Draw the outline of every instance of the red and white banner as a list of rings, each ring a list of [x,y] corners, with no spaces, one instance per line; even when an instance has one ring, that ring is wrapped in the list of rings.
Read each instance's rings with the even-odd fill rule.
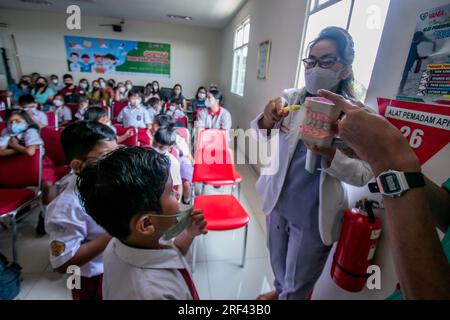
[[[378,98],[379,113],[386,118],[395,126],[399,129],[408,140],[412,148],[416,153],[422,166],[424,164],[446,146],[450,143],[450,107],[445,106],[386,99],[382,98]],[[448,157],[450,161],[450,155]]]

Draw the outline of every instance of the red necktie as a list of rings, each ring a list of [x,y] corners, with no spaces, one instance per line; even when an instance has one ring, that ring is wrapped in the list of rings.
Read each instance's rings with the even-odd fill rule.
[[[183,277],[188,287],[193,298],[193,300],[200,300],[194,283],[187,269],[178,269]]]

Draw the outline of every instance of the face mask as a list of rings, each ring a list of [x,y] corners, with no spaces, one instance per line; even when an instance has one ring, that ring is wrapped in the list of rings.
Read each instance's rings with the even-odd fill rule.
[[[58,84],[58,80],[57,79],[53,79],[51,80],[53,84],[57,85]]]
[[[205,107],[210,108],[212,108],[215,102],[215,99],[207,99],[205,102]]]
[[[159,148],[153,147],[154,150],[158,153],[162,155],[166,155],[168,154],[168,150],[164,150]]]
[[[132,85],[128,84],[129,85],[126,85],[127,90],[131,90],[132,89]]]
[[[35,89],[40,89],[44,87],[46,85],[42,83],[37,83],[35,87],[37,88]]]
[[[199,97],[200,100],[204,100],[206,98],[206,94],[204,93],[199,93],[198,97]]]
[[[176,217],[178,223],[174,225],[164,232],[162,238],[167,241],[176,237],[180,234],[187,228],[189,221],[189,216],[192,212],[193,208],[192,206],[186,206],[187,208],[181,211],[180,212]]]
[[[70,83],[65,83],[66,88],[67,87],[70,87],[74,84]]]
[[[124,87],[120,87],[119,90],[120,93],[124,93],[126,90],[126,88]]]
[[[181,90],[179,89],[177,89],[174,91],[177,96],[181,94]]]
[[[100,86],[101,88],[105,88],[106,87],[106,83],[104,82],[100,82]]]
[[[154,93],[155,91],[156,93],[159,89],[159,87],[157,86],[153,86]]]
[[[63,105],[63,101],[59,100],[54,100],[53,103],[55,106],[59,107]]]
[[[131,99],[131,104],[134,106],[139,106],[141,103],[141,99]]]
[[[17,135],[25,131],[28,127],[29,126],[25,123],[12,123],[10,126],[10,128],[11,132],[15,135]]]
[[[169,109],[170,111],[174,111],[178,108],[174,105],[170,105]]]
[[[87,84],[85,83],[80,83],[80,87],[83,89],[86,89],[87,88]]]
[[[330,69],[326,69],[319,67],[314,68],[305,70],[305,74],[306,90],[311,94],[316,95],[318,90],[323,89],[327,90],[331,90],[335,88],[340,83],[339,74],[341,72],[336,72]]]

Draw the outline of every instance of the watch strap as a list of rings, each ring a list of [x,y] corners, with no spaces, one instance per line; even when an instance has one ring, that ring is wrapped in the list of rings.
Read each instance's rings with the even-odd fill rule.
[[[425,186],[426,184],[423,174],[420,172],[405,172],[404,175],[409,187],[409,189],[421,187]],[[373,182],[375,183],[368,183],[369,191],[372,193],[380,193],[381,191],[379,187],[377,182]]]

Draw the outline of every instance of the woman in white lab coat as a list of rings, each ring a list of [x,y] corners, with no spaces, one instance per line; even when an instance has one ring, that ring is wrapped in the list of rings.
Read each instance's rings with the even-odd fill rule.
[[[257,184],[257,190],[263,200],[263,210],[267,217],[268,244],[272,268],[275,276],[274,291],[258,296],[259,300],[280,299],[306,299],[322,272],[332,245],[339,237],[340,222],[343,212],[348,206],[346,193],[342,182],[357,186],[365,186],[373,177],[369,165],[362,161],[350,158],[341,151],[333,147],[328,149],[307,145],[298,139],[299,127],[303,117],[303,112],[292,112],[284,116],[280,109],[286,105],[303,104],[307,96],[316,96],[318,89],[326,89],[340,94],[350,99],[354,99],[352,65],[354,58],[354,44],[351,36],[342,28],[330,27],[323,30],[317,39],[310,44],[308,58],[304,59],[306,88],[285,90],[283,98],[269,101],[264,112],[251,123],[258,134],[259,139],[279,139],[279,152],[270,161],[278,161],[278,172],[268,175],[262,175]],[[312,175],[305,174],[306,153],[308,148],[318,155],[315,165],[316,171]]]

